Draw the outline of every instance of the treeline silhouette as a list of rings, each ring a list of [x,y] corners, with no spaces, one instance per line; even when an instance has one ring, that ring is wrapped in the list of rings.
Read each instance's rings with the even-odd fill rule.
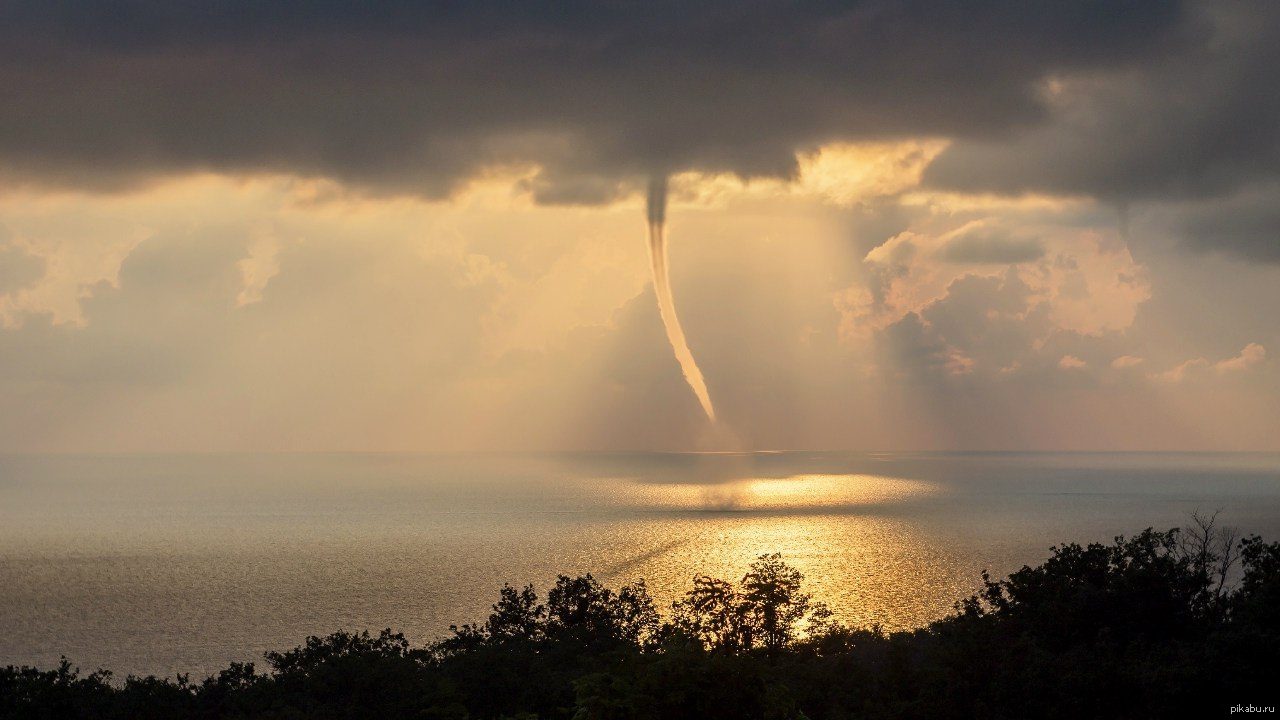
[[[464,720],[470,718],[617,720],[692,718],[830,719],[847,718],[1138,718],[1226,716],[1234,706],[1275,707],[1280,688],[1280,545],[1223,531],[1209,518],[1196,517],[1192,527],[1117,538],[1111,544],[1055,546],[1048,561],[995,582],[984,573],[982,591],[957,603],[953,614],[918,630],[894,633],[846,627],[802,590],[802,575],[776,555],[760,556],[737,584],[702,576],[664,619],[641,581],[611,590],[590,576],[560,577],[543,599],[532,588],[505,586],[485,623],[455,627],[446,639],[416,648],[400,633],[336,633],[285,652],[266,653],[266,669],[239,662],[203,681],[131,677],[116,683],[108,672],[81,674],[65,660],[53,671],[11,666],[0,672],[0,716],[7,718],[404,718]]]

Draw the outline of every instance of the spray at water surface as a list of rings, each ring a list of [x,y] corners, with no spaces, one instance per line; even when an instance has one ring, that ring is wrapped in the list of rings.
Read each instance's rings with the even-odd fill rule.
[[[665,219],[667,196],[667,181],[665,176],[654,176],[650,181],[647,202],[647,214],[649,229],[649,247],[653,273],[653,282],[660,313],[669,341],[686,380],[693,391],[709,420],[715,421],[715,411],[703,376],[688,346],[676,312],[670,285],[665,229]]]

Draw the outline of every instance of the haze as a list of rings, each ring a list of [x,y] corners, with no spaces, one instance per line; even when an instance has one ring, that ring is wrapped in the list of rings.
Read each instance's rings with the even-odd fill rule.
[[[1280,450],[1280,322],[1280,95],[1280,6],[1266,2],[1168,1],[1016,8],[869,2],[800,7],[769,3],[598,3],[537,14],[522,3],[475,3],[448,11],[395,7],[237,3],[212,17],[196,5],[141,2],[0,3],[0,452],[610,449]],[[667,227],[672,294],[722,427],[713,430],[683,377],[663,329],[649,271],[644,194],[653,176],[669,176]]]

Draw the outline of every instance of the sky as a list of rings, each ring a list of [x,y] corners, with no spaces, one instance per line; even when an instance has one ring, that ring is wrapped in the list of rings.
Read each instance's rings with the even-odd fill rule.
[[[956,1],[752,2],[376,2],[77,0],[43,3],[0,0],[0,452],[628,450],[1280,450],[1280,5],[1262,0],[1086,0],[1048,4]],[[709,423],[681,374],[659,316],[646,246],[646,187],[668,177],[667,231],[674,302],[719,418]]]

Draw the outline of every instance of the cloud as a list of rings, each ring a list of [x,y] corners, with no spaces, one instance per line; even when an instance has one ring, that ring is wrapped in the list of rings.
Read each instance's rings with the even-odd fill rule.
[[[1087,367],[1088,363],[1080,358],[1072,355],[1065,355],[1058,361],[1058,367],[1064,370],[1073,370]]]
[[[1130,355],[1123,355],[1113,359],[1109,365],[1114,369],[1122,369],[1131,368],[1142,364],[1146,361],[1144,358]]]
[[[1034,311],[1045,313],[1050,328],[1095,335],[1130,327],[1140,305],[1150,299],[1151,291],[1145,267],[1134,260],[1124,240],[1114,231],[1081,230],[1069,213],[1045,212],[939,211],[941,204],[868,252],[863,262],[867,275],[863,287],[841,294],[836,300],[844,319],[841,331],[851,340],[896,321],[909,312],[922,313],[930,304],[973,287],[978,278],[1007,279],[997,311],[1022,322]],[[956,254],[976,260],[982,258],[992,262],[955,262]],[[1034,242],[1021,240],[1029,233]]]
[[[1220,375],[1237,372],[1251,368],[1263,362],[1266,356],[1266,349],[1258,343],[1250,343],[1236,356],[1213,363],[1204,358],[1197,358],[1186,361],[1164,372],[1153,375],[1154,379],[1171,383],[1178,383],[1209,371]]]
[[[1038,239],[1013,237],[1003,233],[986,231],[980,228],[953,236],[941,250],[940,256],[949,262],[973,264],[1016,264],[1030,262],[1041,259],[1045,254],[1045,248]]]
[[[0,331],[0,446],[16,451],[346,449],[383,450],[698,448],[704,422],[670,355],[648,286],[642,211],[634,200],[592,210],[536,205],[506,182],[474,182],[451,203],[365,197],[330,184],[287,177],[234,178],[188,177],[123,194],[13,192],[0,196],[0,210],[13,245],[39,252],[39,274],[78,277],[44,298],[64,314],[22,310],[21,325]],[[1280,303],[1273,267],[1235,268],[1223,260],[1146,249],[1139,264],[1118,232],[1093,230],[1099,218],[1087,204],[1034,199],[908,198],[834,205],[824,193],[798,194],[792,185],[685,177],[672,197],[673,283],[688,334],[726,422],[747,448],[1274,448],[1280,421],[1273,404],[1280,380],[1271,362],[1220,374],[1230,382],[1153,383],[1146,375],[1200,354],[1229,361],[1246,338],[1272,349],[1276,328],[1259,309]],[[939,256],[953,233],[975,222],[998,233],[1015,228],[1044,243],[1044,258],[1015,265],[956,265]],[[1124,355],[1148,358],[1135,372],[1118,372],[1109,364]],[[1158,289],[1172,288],[1147,301],[1146,262]],[[1065,373],[1058,365],[1068,355],[1088,365]],[[257,301],[236,307],[247,288],[258,288]]]
[[[1199,18],[1200,39],[1178,52],[1150,58],[1139,70],[1066,74],[1047,79],[1040,88],[1049,110],[1047,121],[1014,129],[1008,136],[960,139],[945,150],[926,171],[924,181],[932,187],[960,192],[1037,193],[1094,197],[1126,207],[1141,206],[1196,248],[1220,250],[1253,261],[1280,262],[1280,218],[1275,211],[1276,184],[1280,177],[1280,98],[1274,90],[1280,65],[1280,5],[1266,1],[1220,2],[1209,0],[1193,4],[1190,12]]]
[[[964,365],[953,362],[954,351],[940,334],[915,312],[911,311],[879,332],[877,339],[889,352],[889,361],[884,369],[891,375],[905,375],[926,379],[945,373],[953,375],[952,369]]]
[[[1220,361],[1213,366],[1219,372],[1232,372],[1247,369],[1260,363],[1266,358],[1266,349],[1258,343],[1248,343],[1238,356]]]
[[[1200,19],[1178,0],[1147,0],[1129,3],[909,3],[874,0],[842,3],[738,2],[564,3],[550,9],[513,1],[452,4],[381,2],[172,3],[149,0],[74,0],[65,3],[0,3],[0,168],[12,180],[110,188],[168,173],[204,170],[324,176],[377,192],[443,196],[488,167],[534,167],[528,187],[542,201],[597,203],[619,196],[639,174],[685,170],[788,177],[796,173],[796,155],[833,142],[918,137],[993,138],[1044,121],[1052,108],[1038,89],[1044,78],[1142,69],[1200,42]]]
[[[1090,195],[1119,200],[1178,197],[1221,196],[1257,179],[1276,176],[1280,155],[1276,142],[1280,126],[1280,101],[1273,92],[1275,68],[1280,61],[1280,8],[1270,2],[1199,2],[1192,11],[1201,18],[1201,40],[1179,52],[1160,56],[1137,72],[1081,74],[1054,78],[1043,86],[1046,102],[1054,109],[1048,122],[1021,130],[1008,142],[986,139],[958,142],[949,147],[927,173],[927,179],[942,186],[972,190],[1029,191]]]
[[[1183,381],[1188,375],[1210,367],[1209,360],[1202,358],[1198,358],[1186,361],[1166,371],[1153,376],[1157,380],[1174,383]]]
[[[47,315],[53,324],[83,325],[85,321],[81,303],[103,288],[115,285],[122,260],[147,236],[145,229],[107,226],[97,228],[99,235],[90,242],[80,242],[76,237],[56,237],[24,238],[21,246],[12,246],[0,256],[0,261],[13,260],[13,268],[7,271],[14,281],[7,292],[0,292],[0,329],[20,327],[30,316]],[[44,217],[41,222],[64,226],[76,225],[85,219],[79,217],[70,222],[54,217]]]
[[[1249,187],[1225,198],[1165,205],[1157,208],[1145,222],[1155,224],[1154,231],[1180,238],[1184,245],[1196,251],[1216,251],[1254,262],[1280,263],[1280,183]]]
[[[1088,338],[1060,328],[1052,321],[1049,304],[1011,269],[1000,276],[965,275],[951,282],[943,296],[925,305],[919,312],[912,311],[870,336],[883,353],[879,369],[885,377],[935,383],[945,380],[960,380],[975,386],[1000,385],[1018,376],[1048,385],[1061,380],[1045,372],[1054,369],[1079,369],[1089,363],[1063,350],[1082,354],[1090,350]]]
[[[250,245],[248,256],[238,261],[237,266],[240,272],[243,285],[236,299],[237,308],[262,301],[262,294],[270,280],[279,273],[279,243],[273,238],[265,236],[259,238]]]
[[[6,243],[3,237],[3,228],[0,226],[0,297],[7,297],[14,292],[37,281],[44,273],[44,261],[21,246]]]

